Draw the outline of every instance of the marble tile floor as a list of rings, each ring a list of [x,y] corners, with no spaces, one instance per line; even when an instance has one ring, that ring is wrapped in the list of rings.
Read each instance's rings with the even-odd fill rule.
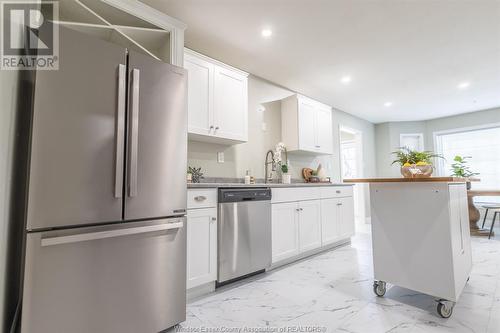
[[[390,287],[384,298],[377,298],[372,291],[372,280],[371,237],[368,228],[360,228],[351,244],[289,265],[220,289],[216,292],[189,303],[187,320],[173,330],[180,332],[258,332],[356,332],[362,333],[397,332],[425,333],[450,332],[500,333],[500,241],[481,238],[473,238],[473,257],[474,265],[469,282],[454,310],[452,317],[448,319],[439,318],[435,310],[436,305],[433,297],[394,286]]]

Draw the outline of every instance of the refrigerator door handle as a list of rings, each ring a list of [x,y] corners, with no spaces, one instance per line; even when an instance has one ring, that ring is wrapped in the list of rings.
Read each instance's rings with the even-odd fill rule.
[[[125,78],[126,74],[126,66],[122,64],[119,64],[118,69],[118,92],[116,128],[115,138],[116,136],[115,153],[115,179],[114,198],[121,198],[123,189],[123,175],[124,163],[123,159],[124,149],[125,121],[125,114],[126,82]]]
[[[129,197],[135,197],[137,194],[137,183],[138,151],[138,141],[139,119],[139,95],[140,73],[139,69],[133,69],[131,73],[132,78],[131,83],[131,119],[130,140],[129,163]]]
[[[177,222],[154,225],[130,228],[86,233],[71,235],[46,238],[41,238],[41,247],[72,243],[110,238],[144,233],[177,229],[183,228],[184,223],[181,221]]]

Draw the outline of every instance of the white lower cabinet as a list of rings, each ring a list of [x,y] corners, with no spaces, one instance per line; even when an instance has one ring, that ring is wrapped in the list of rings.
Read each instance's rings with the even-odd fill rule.
[[[339,239],[340,233],[340,229],[339,222],[340,218],[339,213],[339,199],[335,198],[331,198],[327,199],[321,199],[321,228],[322,245],[330,244],[335,242]]]
[[[339,225],[340,239],[348,238],[354,235],[355,233],[354,207],[354,202],[352,197],[346,197],[344,198],[338,198],[339,201],[337,205],[339,209]]]
[[[320,200],[313,200],[309,201],[298,202],[298,222],[299,244],[299,251],[304,252],[315,249],[321,246],[321,233],[320,204]]]
[[[188,209],[187,214],[187,289],[193,288],[201,285],[215,281],[217,278],[217,209],[215,206],[206,208]],[[188,191],[188,206],[190,196],[198,198],[202,196],[200,193]],[[206,197],[206,193],[201,193],[205,195]]]
[[[342,198],[329,198],[321,200],[321,225],[322,231],[321,235],[322,241],[322,245],[327,245],[346,238],[353,236],[355,232],[354,224],[354,206],[352,197],[344,197]]]
[[[278,262],[296,256],[304,252],[315,249],[321,246],[321,235],[320,204],[320,200],[311,200],[311,201],[280,203],[272,204],[272,262]]]
[[[280,203],[272,205],[272,261],[276,262],[293,257],[299,254],[299,242],[297,230],[298,229],[297,212],[297,202],[292,202],[290,203]]]
[[[272,263],[288,262],[295,257],[301,257],[304,253],[313,251],[348,239],[354,235],[354,207],[352,193],[352,189],[346,187],[330,188],[326,190],[316,191],[320,188],[307,188],[298,189],[273,189],[272,218]]]

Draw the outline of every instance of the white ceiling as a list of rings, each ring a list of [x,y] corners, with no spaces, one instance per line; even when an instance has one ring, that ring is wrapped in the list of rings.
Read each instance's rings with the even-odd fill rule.
[[[187,23],[186,46],[261,77],[373,122],[398,121],[430,119],[500,106],[500,0],[429,0],[425,1],[383,0],[322,0],[142,0],[143,2]],[[274,34],[268,39],[261,37],[261,29],[270,27]],[[345,86],[339,80],[346,75],[353,77],[351,83]],[[467,89],[458,89],[457,85],[465,81],[471,82]],[[384,107],[384,102],[393,102],[392,107]]]

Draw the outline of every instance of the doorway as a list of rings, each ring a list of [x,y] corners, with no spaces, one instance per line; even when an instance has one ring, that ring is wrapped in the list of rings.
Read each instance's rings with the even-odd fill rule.
[[[339,128],[340,142],[340,153],[341,175],[342,180],[356,178],[363,178],[363,165],[362,132],[358,130],[347,127],[341,125]],[[355,184],[353,190],[354,200],[355,216],[356,224],[361,227],[366,224],[365,203],[365,194],[366,188],[365,184]]]

